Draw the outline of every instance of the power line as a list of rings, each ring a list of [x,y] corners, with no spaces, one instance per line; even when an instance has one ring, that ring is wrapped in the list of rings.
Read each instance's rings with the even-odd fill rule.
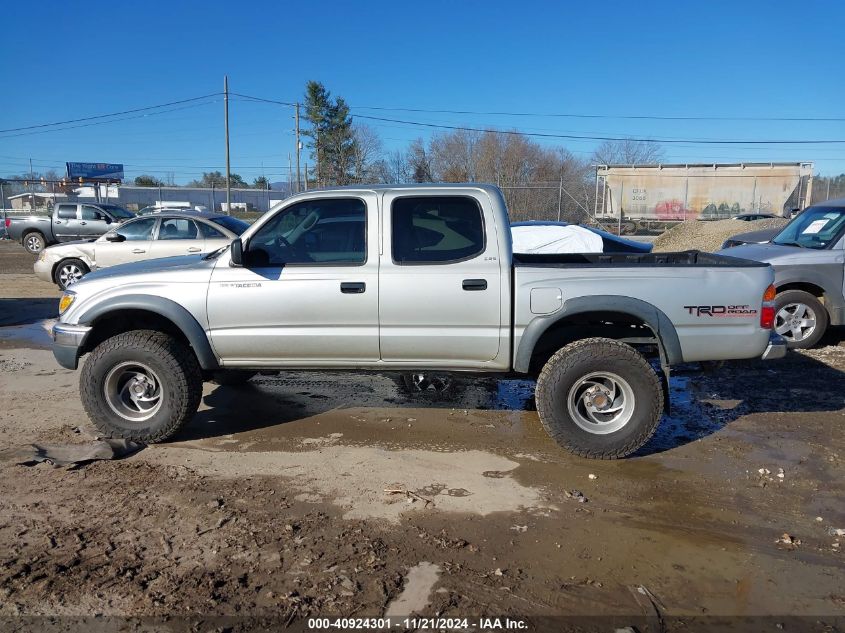
[[[517,130],[497,130],[486,128],[429,123],[363,115],[355,115],[356,118],[432,128],[461,131],[492,132],[502,134],[533,137],[601,141],[629,141],[661,144],[659,143],[724,144],[730,145],[741,144],[766,145],[775,144],[843,144],[845,140],[820,139],[816,140],[753,140],[745,139],[741,140],[691,139],[668,139],[642,138],[622,136],[600,136],[525,132]]]
[[[781,145],[840,144],[845,143],[845,140],[822,139],[812,140],[785,140],[781,139],[765,140],[751,140],[747,139],[737,140],[699,139],[667,138],[641,138],[624,136],[561,134],[553,133],[527,132],[516,130],[497,130],[486,128],[415,121],[365,115],[353,115],[354,118],[438,129],[445,129],[459,131],[492,132],[510,135],[577,140],[604,141],[629,141],[651,143],[673,143],[731,145],[745,144],[754,145],[769,145],[776,144]],[[237,96],[251,100],[288,106],[294,105],[287,102],[239,94]]]
[[[48,129],[34,130],[12,134],[3,134],[0,138],[10,138],[48,133],[92,126],[108,124],[157,115],[209,105],[216,101],[207,101],[202,103],[195,103],[158,111],[118,118],[113,118],[108,120],[91,122]]]
[[[69,124],[92,120],[119,116],[166,107],[192,102],[220,95],[221,93],[217,92],[206,95],[156,105],[133,109],[112,113],[92,116],[51,123],[47,123],[16,128],[2,129],[0,133],[14,132]]]
[[[354,110],[401,111],[406,112],[444,114],[493,116],[566,118],[597,119],[646,120],[688,121],[757,121],[802,122],[845,122],[845,117],[741,117],[719,116],[672,116],[650,115],[618,115],[567,113],[543,113],[521,112],[457,110],[369,106],[350,106]]]

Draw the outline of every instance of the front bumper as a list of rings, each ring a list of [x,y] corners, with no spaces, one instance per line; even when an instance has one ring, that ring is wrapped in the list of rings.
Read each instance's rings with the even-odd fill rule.
[[[40,256],[33,266],[34,273],[37,278],[50,283],[55,283],[55,282],[52,276],[52,270],[55,262],[51,261],[47,258],[41,259]]]
[[[80,350],[83,346],[88,334],[92,328],[88,326],[74,325],[60,323],[56,323],[52,330],[54,356],[60,365],[68,369],[77,369]]]
[[[770,360],[782,358],[786,355],[787,349],[787,344],[786,340],[775,332],[771,332],[768,344],[766,349],[761,357],[762,360]]]

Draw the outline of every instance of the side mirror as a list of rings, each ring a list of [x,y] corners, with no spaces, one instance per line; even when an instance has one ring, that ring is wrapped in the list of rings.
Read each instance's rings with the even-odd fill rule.
[[[232,266],[243,266],[243,244],[240,238],[237,238],[232,241],[230,248],[230,258]]]
[[[122,242],[126,241],[126,237],[118,233],[114,233],[106,235],[106,240],[110,242]]]

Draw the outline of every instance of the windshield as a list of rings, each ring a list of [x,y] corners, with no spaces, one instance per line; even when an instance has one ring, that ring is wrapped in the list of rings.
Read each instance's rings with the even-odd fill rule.
[[[249,227],[249,224],[239,219],[228,216],[219,216],[217,217],[210,218],[211,221],[225,228],[239,236]]]
[[[106,204],[102,204],[98,206],[109,213],[116,218],[123,219],[127,219],[135,217],[134,214],[119,206]]]
[[[779,233],[773,238],[772,242],[779,245],[818,249],[824,249],[830,246],[837,240],[845,225],[845,207],[834,207],[814,206],[807,209],[793,220]]]

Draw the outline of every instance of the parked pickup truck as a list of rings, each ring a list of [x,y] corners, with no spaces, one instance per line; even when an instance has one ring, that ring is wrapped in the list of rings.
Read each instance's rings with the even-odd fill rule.
[[[104,434],[149,442],[165,440],[191,419],[199,405],[204,378],[236,383],[257,373],[290,369],[466,372],[537,376],[536,399],[540,420],[554,440],[580,456],[618,458],[634,452],[652,436],[667,404],[669,366],[683,362],[783,356],[786,344],[772,332],[773,271],[767,264],[696,252],[635,254],[513,255],[507,210],[501,191],[489,185],[415,185],[411,186],[365,186],[308,192],[288,198],[282,207],[263,216],[229,246],[204,256],[185,256],[117,266],[84,277],[60,299],[60,319],[53,329],[55,357],[63,367],[76,369],[81,356],[88,355],[80,377],[81,400],[92,421]]]
[[[7,217],[4,222],[7,233],[11,239],[21,242],[24,247],[33,254],[41,252],[48,245],[63,242],[100,237],[119,223],[136,216],[116,204],[62,202],[55,204],[51,215],[34,215],[23,217]]]

